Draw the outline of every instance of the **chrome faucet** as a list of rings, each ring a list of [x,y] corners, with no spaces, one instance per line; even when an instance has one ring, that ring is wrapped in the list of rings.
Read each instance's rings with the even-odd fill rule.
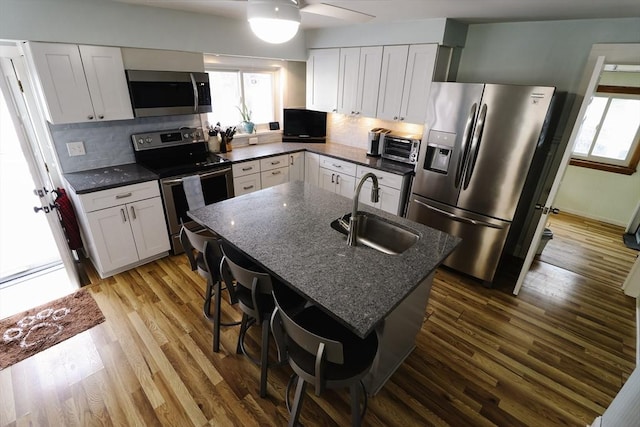
[[[348,246],[357,246],[357,232],[359,219],[357,215],[360,191],[363,184],[367,178],[372,178],[373,186],[371,192],[371,201],[376,204],[379,200],[379,190],[378,179],[376,175],[372,173],[365,173],[360,180],[355,191],[353,199],[353,207],[350,219],[347,240]]]

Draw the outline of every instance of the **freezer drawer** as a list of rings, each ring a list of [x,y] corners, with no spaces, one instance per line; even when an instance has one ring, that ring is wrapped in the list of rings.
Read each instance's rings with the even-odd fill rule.
[[[407,218],[461,238],[463,240],[454,251],[442,264],[480,279],[492,283],[510,227],[509,222],[483,216],[449,206],[412,194],[410,201]]]

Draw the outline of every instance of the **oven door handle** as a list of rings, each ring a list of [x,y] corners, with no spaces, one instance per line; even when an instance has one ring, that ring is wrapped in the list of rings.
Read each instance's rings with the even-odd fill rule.
[[[201,174],[197,174],[201,179],[218,176],[224,175],[231,171],[230,167],[229,168],[221,169],[211,172]],[[183,183],[181,178],[176,178],[178,179],[171,179],[162,181],[162,184],[167,185],[175,185]]]
[[[193,73],[190,73],[190,78],[192,83],[194,98],[194,113],[198,111],[199,99],[199,95],[197,85]]]

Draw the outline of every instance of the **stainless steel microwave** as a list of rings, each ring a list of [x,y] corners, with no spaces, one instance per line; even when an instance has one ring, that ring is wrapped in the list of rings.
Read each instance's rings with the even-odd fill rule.
[[[151,71],[145,70],[126,70],[127,82],[134,115],[140,117],[193,114],[212,112],[209,78],[208,73],[198,72]]]
[[[421,139],[412,135],[398,135],[389,133],[385,135],[381,135],[382,143],[382,157],[388,159],[415,165],[417,162]]]

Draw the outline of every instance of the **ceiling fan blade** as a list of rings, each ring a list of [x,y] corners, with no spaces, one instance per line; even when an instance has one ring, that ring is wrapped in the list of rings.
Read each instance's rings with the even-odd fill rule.
[[[305,2],[300,2],[300,8],[301,12],[309,13],[331,17],[352,22],[367,22],[376,17],[375,16],[353,10],[327,4],[323,3],[319,3],[309,4]]]

